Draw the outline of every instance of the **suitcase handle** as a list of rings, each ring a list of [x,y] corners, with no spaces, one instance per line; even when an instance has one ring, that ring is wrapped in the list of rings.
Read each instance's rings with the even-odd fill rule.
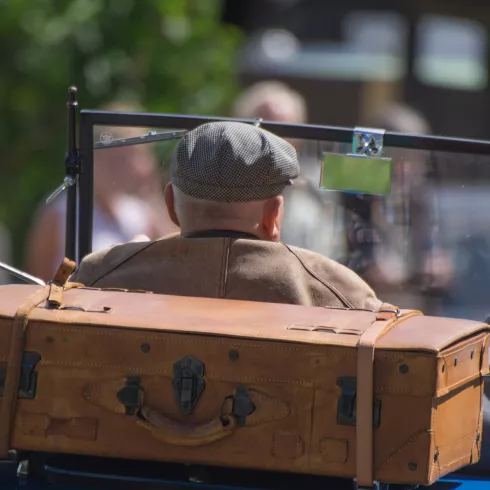
[[[152,436],[165,443],[174,445],[191,447],[208,444],[228,436],[232,434],[238,425],[235,417],[227,415],[221,415],[206,423],[192,426],[183,424],[169,419],[160,413],[144,405],[139,411],[140,417],[137,421],[138,424],[149,430]]]

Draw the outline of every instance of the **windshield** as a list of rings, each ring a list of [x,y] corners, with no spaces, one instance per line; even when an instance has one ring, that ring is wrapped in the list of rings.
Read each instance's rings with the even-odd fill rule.
[[[319,189],[321,161],[325,153],[348,153],[351,145],[302,140],[299,145],[302,174],[297,185],[286,193],[286,212],[283,235],[284,241],[327,255],[352,269],[370,284],[382,300],[407,308],[421,309],[425,314],[485,320],[489,315],[487,291],[490,285],[490,238],[487,211],[489,199],[490,157],[384,147],[383,156],[392,158],[392,179],[391,192],[387,195],[356,194]]]
[[[386,195],[361,194],[321,189],[320,184],[322,162],[326,155],[351,152],[351,144],[295,139],[290,141],[295,145],[300,158],[301,174],[295,183],[284,192],[285,210],[281,235],[283,242],[305,248],[327,256],[352,269],[370,284],[381,299],[404,308],[422,309],[426,314],[485,320],[490,313],[486,293],[490,288],[490,235],[486,210],[490,201],[490,157],[384,147],[383,157],[392,158],[392,177],[391,192]],[[169,179],[169,167],[176,140],[109,149],[95,149],[94,249],[104,248],[110,240],[123,241],[141,233],[152,238],[179,231],[167,217],[162,191]],[[118,236],[114,223],[103,219],[103,205],[97,201],[113,192],[120,193]],[[111,140],[145,133],[145,131],[126,128],[115,136],[107,128],[97,127],[94,142]],[[172,131],[167,128],[152,131]],[[112,225],[113,235],[108,232]]]

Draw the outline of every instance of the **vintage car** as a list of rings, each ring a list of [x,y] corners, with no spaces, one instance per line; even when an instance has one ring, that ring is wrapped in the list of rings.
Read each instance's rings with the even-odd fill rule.
[[[305,176],[292,192],[290,217],[302,231],[288,236],[300,246],[327,247],[328,254],[347,264],[360,264],[364,258],[363,244],[351,240],[356,225],[377,234],[380,246],[366,253],[373,262],[380,253],[385,260],[383,295],[392,304],[404,304],[439,318],[450,317],[473,322],[483,333],[490,310],[484,243],[489,236],[486,214],[484,168],[490,165],[490,142],[436,136],[397,134],[380,129],[281,124],[267,121],[243,121],[263,128],[294,141],[305,163]],[[23,487],[27,490],[55,489],[130,488],[174,489],[187,488],[246,490],[320,488],[324,489],[367,488],[353,478],[304,472],[288,471],[288,464],[282,464],[283,470],[247,467],[220,467],[179,456],[170,461],[121,458],[90,451],[87,444],[80,442],[81,451],[70,453],[68,438],[85,440],[93,426],[88,418],[65,419],[61,405],[60,414],[47,423],[42,413],[27,413],[26,422],[15,426],[22,434],[15,440],[30,441],[29,437],[37,437],[35,444],[10,448],[7,459],[0,460],[0,487],[6,490]],[[67,190],[66,258],[77,263],[92,250],[94,195],[94,152],[117,146],[172,141],[201,124],[222,119],[208,117],[84,110],[80,112],[79,147],[77,143],[76,89],[70,87],[68,107],[68,146],[65,181],[55,194]],[[457,472],[446,471],[438,481],[428,481],[434,490],[473,490],[490,488],[490,413],[488,398],[481,396],[467,411],[481,409],[476,442],[471,442],[466,464],[456,464]],[[452,281],[437,282],[440,261],[429,254],[430,247],[411,239],[419,231],[410,219],[403,223],[390,219],[396,206],[385,197],[400,198],[402,203],[405,179],[412,180],[408,194],[421,190],[427,199],[418,221],[430,223],[425,230],[438,254],[442,249],[451,263]],[[2,263],[2,268],[30,285],[0,286],[0,327],[3,313],[8,310],[5,298],[23,294],[19,289],[51,287],[48,299],[55,308],[61,305],[66,282],[55,280],[49,284]],[[37,372],[34,367],[40,358],[24,356],[19,376],[22,413],[16,417],[25,420],[27,401],[36,399]],[[152,131],[140,137],[113,139],[106,132],[103,140],[94,142],[93,131],[95,126],[170,128],[166,131]],[[340,391],[337,419],[347,418],[355,436],[356,386],[348,383],[335,388]],[[128,376],[127,384],[117,392],[118,399],[128,411],[139,394],[133,377]],[[406,490],[423,486],[419,481],[373,481],[373,487]],[[427,252],[433,267],[428,272],[412,274],[403,266],[420,262],[420,254]],[[9,389],[8,366],[15,366],[0,355],[0,398]],[[191,383],[189,403],[195,403],[200,381],[181,377],[173,381],[182,394],[186,383]],[[478,373],[487,373],[488,353],[482,348],[482,362],[474,382],[482,395],[484,380]],[[233,403],[240,402],[242,413],[248,414],[246,393],[237,390]],[[465,167],[464,179],[451,177],[450,166]],[[465,409],[444,423],[457,426],[467,414]],[[36,319],[46,319],[52,312],[37,308]],[[454,367],[467,358],[450,352]],[[53,345],[58,338],[53,334],[42,340]],[[308,221],[320,207],[322,211],[317,221]],[[408,366],[404,364],[397,367],[402,375],[408,372]],[[143,354],[150,352],[149,344],[140,344]],[[77,311],[66,311],[67,318],[75,318]],[[81,306],[67,306],[65,310],[84,310]],[[409,461],[408,469],[415,472],[417,464]],[[0,426],[0,437],[5,438],[6,427]],[[467,442],[456,440],[452,446],[463,446]],[[278,310],[258,310],[270,313],[272,319]],[[118,434],[116,445],[124,440],[124,434]],[[313,229],[318,240],[309,240]],[[192,370],[194,360],[183,366]],[[0,400],[0,408],[6,405],[6,397]],[[381,197],[382,207],[373,205]],[[127,297],[136,302],[135,292]],[[467,361],[475,359],[473,349]],[[53,316],[60,324],[62,316]],[[50,449],[36,451],[35,446]],[[188,454],[180,448],[178,455]],[[477,235],[479,242],[471,241]]]

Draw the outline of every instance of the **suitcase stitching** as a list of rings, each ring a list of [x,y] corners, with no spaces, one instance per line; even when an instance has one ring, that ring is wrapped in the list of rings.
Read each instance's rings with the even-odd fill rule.
[[[375,473],[377,473],[384,467],[394,458],[397,456],[405,449],[415,441],[421,436],[430,431],[425,430],[421,430],[408,439],[405,443],[400,446],[381,463],[376,467]],[[432,423],[433,426],[433,420]]]
[[[208,344],[247,348],[265,348],[259,345],[243,344],[236,343],[232,344],[218,340],[190,339],[174,339],[172,343],[199,344]],[[122,335],[133,335],[137,338],[148,340],[165,342],[166,341],[159,336],[146,336],[143,334],[138,335],[131,331],[108,332],[101,330],[91,329],[88,335],[100,335],[120,337]],[[268,347],[267,348],[274,351],[289,351],[310,353],[318,355],[325,356],[325,352],[309,349],[306,345],[304,349],[292,347]],[[85,330],[74,328],[63,328],[55,330],[58,332],[88,334]],[[329,357],[344,357],[348,355],[343,353],[337,353],[333,354],[329,354]],[[127,328],[125,327],[114,327],[117,328]],[[258,342],[264,339],[257,339]],[[106,328],[115,328],[113,327],[109,326]],[[170,332],[169,333],[174,334],[174,332]],[[340,344],[338,348],[342,347]],[[207,335],[203,333],[202,335]]]

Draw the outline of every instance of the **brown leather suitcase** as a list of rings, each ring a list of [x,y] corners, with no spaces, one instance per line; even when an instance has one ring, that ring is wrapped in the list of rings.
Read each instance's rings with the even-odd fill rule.
[[[360,486],[370,486],[374,481],[428,485],[443,475],[478,461],[481,443],[483,376],[488,373],[489,326],[483,323],[423,316],[420,312],[391,309],[375,312],[181,297],[83,288],[66,290],[14,284],[0,289],[0,457],[11,449],[191,463],[355,478]]]

